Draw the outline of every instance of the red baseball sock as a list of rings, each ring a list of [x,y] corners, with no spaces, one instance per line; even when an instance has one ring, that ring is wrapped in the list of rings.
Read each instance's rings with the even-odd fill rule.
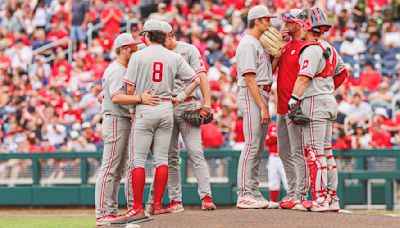
[[[278,200],[279,195],[279,191],[270,191],[270,201],[277,202]]]
[[[162,165],[156,168],[156,169],[154,181],[154,205],[161,205],[162,198],[168,181],[168,166],[166,165]]]
[[[136,168],[135,167],[133,171],[132,172],[132,182],[133,192],[134,204],[133,208],[136,209],[140,209],[144,206],[142,204],[143,200],[143,196],[145,181],[145,169],[140,167]]]

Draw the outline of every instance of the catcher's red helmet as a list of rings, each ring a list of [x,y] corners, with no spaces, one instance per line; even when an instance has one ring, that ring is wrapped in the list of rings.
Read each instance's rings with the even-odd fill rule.
[[[308,31],[312,30],[311,31],[316,33],[321,34],[327,31],[328,31],[331,26],[328,21],[328,19],[326,15],[321,8],[317,7],[311,7],[313,8],[303,10],[299,17],[300,18],[300,22],[304,29]]]

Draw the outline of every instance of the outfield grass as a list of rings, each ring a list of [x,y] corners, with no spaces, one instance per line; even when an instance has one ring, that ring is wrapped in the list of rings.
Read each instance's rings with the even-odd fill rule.
[[[14,218],[0,218],[0,227],[3,228],[32,228],[78,228],[95,227],[94,218],[18,218],[20,219]]]

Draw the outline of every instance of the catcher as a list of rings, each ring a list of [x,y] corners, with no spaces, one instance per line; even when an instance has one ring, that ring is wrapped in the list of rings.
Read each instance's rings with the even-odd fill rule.
[[[302,51],[299,58],[300,68],[288,106],[289,117],[296,124],[302,125],[304,150],[309,168],[313,200],[312,202],[306,201],[296,205],[294,209],[305,210],[309,209],[316,212],[325,211],[339,211],[339,206],[336,192],[338,181],[336,164],[332,154],[331,137],[332,139],[332,126],[337,114],[337,104],[333,94],[334,89],[340,85],[348,75],[342,59],[332,45],[320,38],[323,33],[328,32],[331,26],[325,14],[320,7],[313,7],[308,10],[303,10],[300,15],[298,20],[302,27],[302,35],[304,39],[312,44],[305,47]]]
[[[168,166],[169,170],[168,185],[168,189],[169,197],[171,201],[168,207],[168,212],[181,212],[184,210],[182,202],[182,195],[181,176],[179,160],[179,143],[178,145],[179,134],[181,134],[193,165],[193,170],[197,180],[198,186],[198,191],[201,201],[203,210],[215,210],[216,206],[213,202],[211,191],[208,166],[204,157],[204,153],[202,145],[201,130],[200,125],[210,123],[213,119],[213,115],[211,111],[211,101],[210,90],[206,73],[205,65],[199,52],[195,46],[177,40],[172,30],[171,25],[166,22],[162,22],[164,26],[164,31],[167,35],[165,47],[182,56],[201,79],[200,88],[204,99],[202,108],[196,110],[196,98],[195,93],[191,92],[189,96],[182,92],[185,86],[185,82],[176,79],[174,82],[173,98],[174,106],[174,122],[171,140],[169,150]],[[153,199],[152,191],[146,206],[146,212],[150,212]]]

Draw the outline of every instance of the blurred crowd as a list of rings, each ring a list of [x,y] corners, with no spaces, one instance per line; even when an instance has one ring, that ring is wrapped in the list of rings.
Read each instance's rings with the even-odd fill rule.
[[[244,140],[241,115],[237,110],[237,76],[235,54],[237,44],[246,31],[247,24],[246,15],[250,7],[259,4],[267,5],[271,13],[279,16],[293,8],[303,8],[317,4],[327,11],[334,28],[325,36],[341,54],[351,75],[343,86],[336,91],[339,113],[334,130],[334,147],[344,150],[352,148],[400,148],[400,0],[326,0],[322,1],[298,0],[203,0],[199,1],[181,0],[165,1],[153,0],[0,0],[0,153],[16,153],[70,151],[76,152],[102,150],[101,123],[101,106],[96,99],[101,90],[101,75],[116,55],[112,52],[113,38],[123,31],[131,32],[135,39],[141,40],[138,34],[147,18],[161,19],[171,23],[178,39],[195,45],[206,61],[212,94],[212,107],[215,114],[215,122],[202,126],[204,146],[210,148],[226,148],[241,149]],[[274,85],[269,103],[270,112],[274,121],[276,115],[276,90]],[[277,18],[272,20],[272,24],[280,30],[283,22]]]

